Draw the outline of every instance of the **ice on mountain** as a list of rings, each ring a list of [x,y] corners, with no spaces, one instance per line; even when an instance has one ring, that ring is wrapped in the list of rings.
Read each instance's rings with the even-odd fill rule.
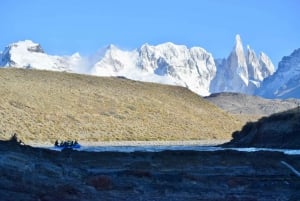
[[[266,98],[300,98],[300,49],[296,49],[290,56],[285,56],[279,63],[277,71],[273,75],[266,78],[262,85],[260,89],[257,90],[256,94],[262,96]],[[268,63],[268,59],[263,58],[266,56],[262,55],[262,60],[266,63]]]

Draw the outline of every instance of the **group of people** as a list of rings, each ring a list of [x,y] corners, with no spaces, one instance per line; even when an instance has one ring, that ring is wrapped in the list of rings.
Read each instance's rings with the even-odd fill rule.
[[[72,141],[64,141],[58,142],[60,141],[56,140],[54,145],[56,146],[54,147],[67,148],[79,148],[80,146],[78,142],[76,141],[78,140]]]

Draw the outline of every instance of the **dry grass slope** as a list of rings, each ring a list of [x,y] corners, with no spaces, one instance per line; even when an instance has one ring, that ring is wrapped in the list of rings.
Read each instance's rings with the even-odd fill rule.
[[[233,131],[239,130],[244,123],[221,110],[185,88],[148,83],[138,82],[120,78],[105,78],[66,73],[32,70],[8,69],[0,69],[0,133],[1,139],[8,139],[13,133],[17,133],[20,138],[26,143],[35,142],[53,142],[57,139],[76,139],[80,141],[146,140],[184,140],[229,139]]]

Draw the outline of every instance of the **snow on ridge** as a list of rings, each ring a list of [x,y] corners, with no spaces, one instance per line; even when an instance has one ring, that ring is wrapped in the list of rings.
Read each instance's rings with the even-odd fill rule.
[[[247,49],[245,53],[244,50],[241,38],[239,35],[236,35],[235,44],[232,51],[227,59],[218,60],[217,65],[217,74],[210,87],[210,92],[214,93],[225,92],[235,92],[240,93],[253,94],[257,88],[259,88],[263,80],[267,77],[273,74],[274,67],[271,61],[265,54],[261,54],[257,58],[255,51],[247,45]]]
[[[300,77],[300,47],[288,56],[283,57],[279,63],[277,71],[275,72],[271,76],[264,80],[261,88],[255,93],[266,98],[300,98],[299,94],[300,88],[300,81],[299,83]],[[262,57],[265,63],[269,62],[268,58],[262,54]]]
[[[70,71],[71,71],[70,66],[66,62],[67,57],[55,56],[45,54],[42,48],[39,44],[35,43],[30,40],[26,40],[24,41],[20,41],[16,43],[11,44],[6,48],[2,57],[2,65],[7,67],[28,68],[32,68],[46,70]]]
[[[114,45],[110,45],[96,54],[88,57],[83,57],[78,53],[68,56],[49,55],[45,53],[40,45],[29,40],[21,41],[9,45],[0,56],[0,63],[2,66],[22,68],[29,68],[71,72],[101,76],[123,76],[133,80],[183,86],[200,95],[205,96],[216,90],[211,90],[211,86],[214,80],[218,79],[223,81],[215,89],[223,91],[236,91],[248,94],[250,85],[259,85],[261,79],[269,75],[268,72],[272,70],[272,64],[269,58],[262,52],[258,58],[251,52],[253,59],[249,62],[244,52],[242,41],[240,36],[236,34],[234,47],[226,62],[222,61],[223,65],[229,66],[229,71],[224,70],[221,64],[216,65],[213,55],[201,47],[193,47],[189,48],[184,45],[177,45],[171,42],[154,45],[144,44],[140,47],[129,51],[121,49]],[[265,69],[255,67],[255,72],[249,71],[249,63],[253,66],[258,66],[257,62]],[[247,46],[247,50],[250,51],[250,46]],[[249,74],[254,74],[252,79]]]
[[[142,81],[184,86],[201,95],[209,95],[209,84],[216,71],[213,56],[202,48],[190,48],[190,49],[183,45],[176,45],[170,42],[165,43],[154,46],[147,44],[142,45],[140,48],[129,51],[124,51],[115,47],[108,47],[102,59],[92,67],[91,74],[101,76],[124,76],[131,79]]]

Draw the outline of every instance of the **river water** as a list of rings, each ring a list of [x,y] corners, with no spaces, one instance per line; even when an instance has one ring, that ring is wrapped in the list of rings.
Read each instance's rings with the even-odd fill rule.
[[[300,155],[300,149],[284,149],[262,148],[251,148],[253,147],[247,148],[225,148],[214,146],[204,146],[182,145],[148,145],[144,146],[138,145],[134,145],[136,146],[81,146],[81,148],[75,150],[81,151],[98,152],[134,152],[138,151],[143,152],[158,152],[168,150],[181,150],[202,151],[211,151],[234,150],[244,152],[270,151],[273,152],[281,152],[288,155]],[[52,150],[61,151],[61,149],[53,147],[45,147]]]

